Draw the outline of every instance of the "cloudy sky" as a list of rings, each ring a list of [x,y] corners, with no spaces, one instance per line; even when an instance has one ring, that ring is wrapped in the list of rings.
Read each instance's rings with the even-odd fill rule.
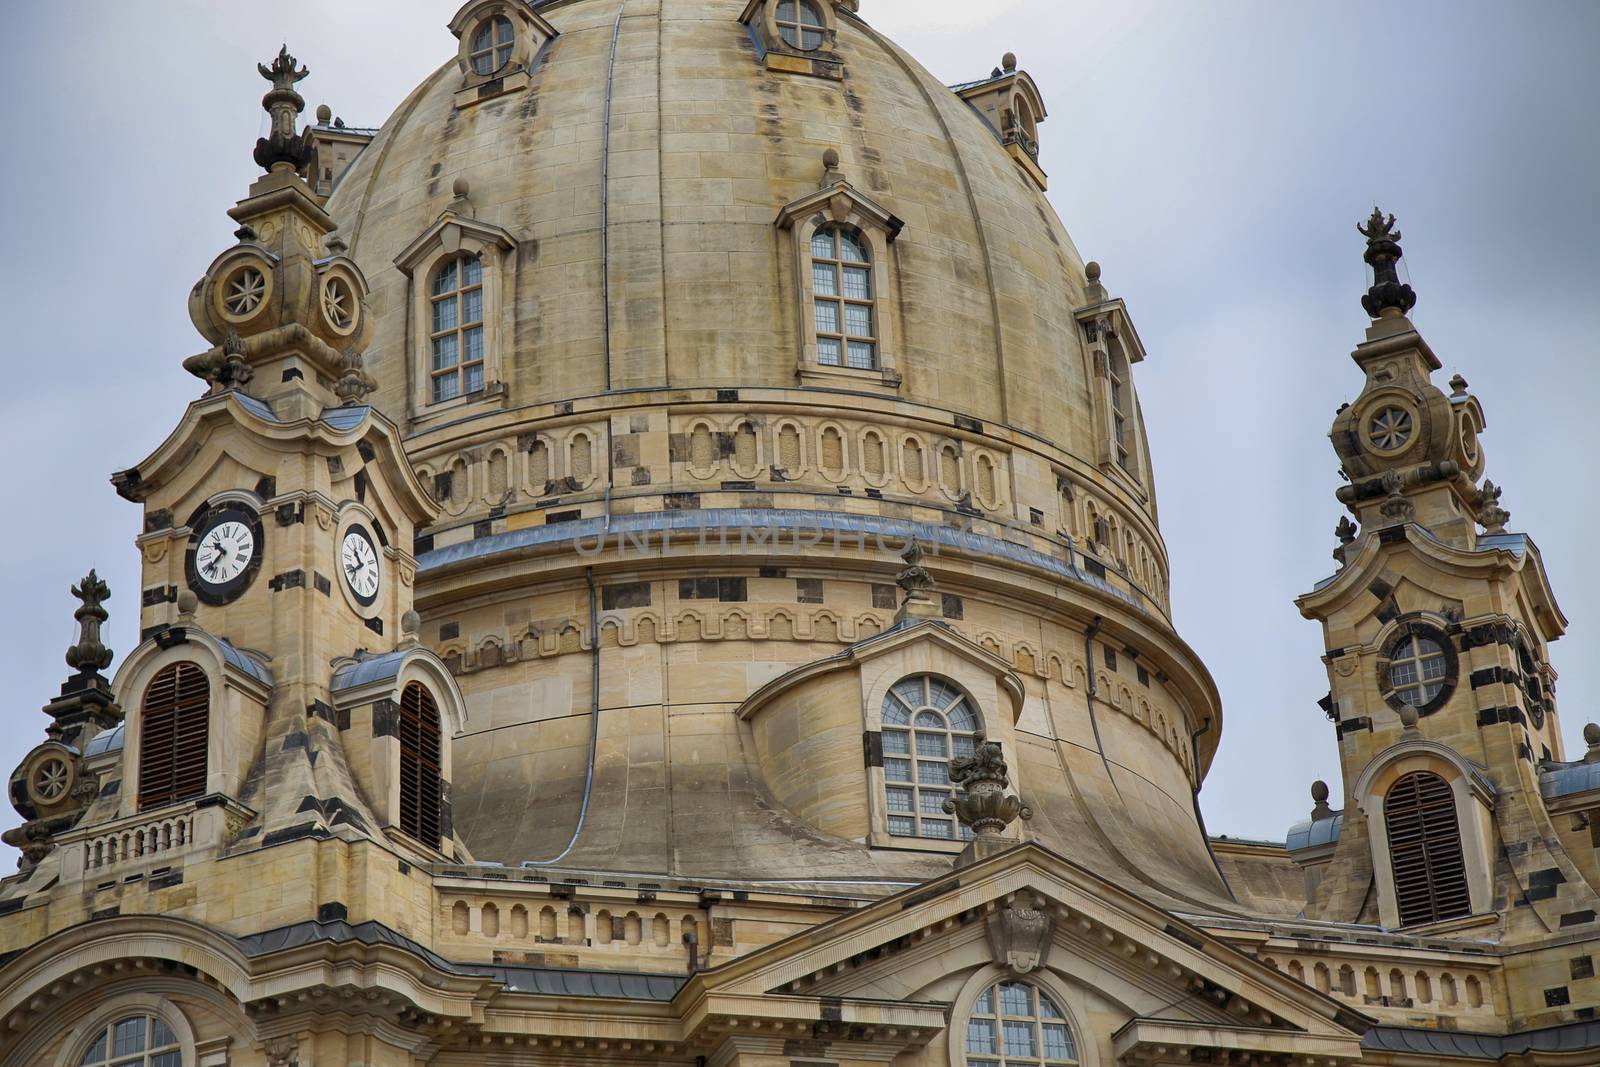
[[[949,83],[984,75],[1011,49],[1040,85],[1051,115],[1040,131],[1053,202],[1084,254],[1103,263],[1106,285],[1126,298],[1150,355],[1136,377],[1153,447],[1178,627],[1215,673],[1227,716],[1223,746],[1201,798],[1211,832],[1276,839],[1308,809],[1311,779],[1337,780],[1333,732],[1314,703],[1327,689],[1318,626],[1299,617],[1292,599],[1332,570],[1338,465],[1325,435],[1337,407],[1357,393],[1362,379],[1348,356],[1368,321],[1357,302],[1367,283],[1355,224],[1377,203],[1400,217],[1419,326],[1450,372],[1465,374],[1487,409],[1489,469],[1518,528],[1536,538],[1573,627],[1554,652],[1569,758],[1600,699],[1600,567],[1595,549],[1594,375],[1600,327],[1600,5],[1586,0],[1353,2],[1134,0],[862,0],[862,14]],[[93,564],[113,585],[111,643],[125,653],[137,639],[136,508],[114,496],[106,476],[140,459],[163,438],[198,388],[179,363],[203,345],[186,318],[185,294],[234,229],[224,213],[255,174],[249,151],[264,128],[256,63],[286,41],[314,72],[302,91],[357,125],[376,124],[453,51],[450,0],[281,0],[257,5],[195,0],[77,0],[9,9],[1,70],[9,160],[0,172],[10,253],[0,260],[15,376],[0,398],[11,518],[0,530],[0,628],[9,683],[0,772],[43,738],[42,706],[67,674],[61,656],[74,637],[68,586]]]

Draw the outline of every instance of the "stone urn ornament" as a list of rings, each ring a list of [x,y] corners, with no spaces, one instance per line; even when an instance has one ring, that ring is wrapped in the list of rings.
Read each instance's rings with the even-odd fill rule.
[[[1007,794],[1008,769],[999,744],[987,741],[981,733],[975,737],[974,755],[954,758],[950,765],[950,779],[963,791],[943,802],[943,811],[953,814],[979,838],[999,838],[1017,818],[1031,819],[1033,811],[1016,796]]]

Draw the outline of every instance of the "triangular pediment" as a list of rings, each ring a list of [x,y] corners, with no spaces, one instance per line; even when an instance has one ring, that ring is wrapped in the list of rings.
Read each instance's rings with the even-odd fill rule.
[[[1334,1001],[1047,849],[1028,843],[858,910],[700,976],[708,995],[815,998],[823,1002],[883,1002],[950,1006],[958,1016],[980,986],[1014,976],[1046,988],[1077,989],[1096,1004],[1096,1018],[1118,1013],[1124,1018],[1117,1037],[1120,1062],[1138,1062],[1141,1034],[1158,1035],[1168,1047],[1262,1048],[1322,1056],[1332,1063],[1359,1060],[1360,1035],[1371,1023]]]

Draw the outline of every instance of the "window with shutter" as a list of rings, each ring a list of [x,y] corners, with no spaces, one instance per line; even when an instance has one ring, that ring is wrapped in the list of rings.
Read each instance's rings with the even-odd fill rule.
[[[210,699],[208,678],[202,668],[191,662],[180,662],[163,669],[148,686],[143,702],[140,751],[139,804],[140,810],[201,796],[206,787]]]
[[[1470,914],[1471,906],[1453,794],[1449,783],[1435,773],[1417,772],[1402,777],[1389,791],[1383,805],[1397,904],[1402,925],[1433,922]]]
[[[430,847],[437,847],[441,836],[441,736],[437,706],[430,692],[422,684],[412,682],[403,691],[399,720],[400,762],[400,829]]]

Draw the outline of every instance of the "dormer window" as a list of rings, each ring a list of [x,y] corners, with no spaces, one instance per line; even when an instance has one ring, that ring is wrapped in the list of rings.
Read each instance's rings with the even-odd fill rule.
[[[507,66],[511,60],[515,35],[514,28],[510,20],[502,16],[494,16],[481,22],[474,32],[470,47],[469,60],[475,73],[486,76]]]
[[[1028,74],[1018,70],[1016,56],[1008,52],[988,78],[954,86],[953,91],[971,106],[983,120],[1023,171],[1043,190],[1047,187],[1047,177],[1039,165],[1038,125],[1048,116],[1036,84]]]
[[[813,304],[817,338],[817,362],[825,366],[844,366],[859,370],[876,370],[878,366],[871,258],[869,246],[859,233],[838,224],[828,226],[812,235],[812,256]]]
[[[808,0],[780,0],[776,16],[776,23],[780,36],[790,47],[809,52],[821,48],[826,38],[826,24],[816,6]]]
[[[481,391],[484,387],[485,345],[483,271],[481,257],[475,254],[463,254],[445,261],[434,273],[431,306],[431,396],[434,404]]]
[[[1147,484],[1147,468],[1143,435],[1131,367],[1144,358],[1144,351],[1120,299],[1108,299],[1099,279],[1099,266],[1092,263],[1086,267],[1088,297],[1092,302],[1076,313],[1083,330],[1097,435],[1101,440],[1100,463],[1105,471],[1122,475],[1137,488]]]

